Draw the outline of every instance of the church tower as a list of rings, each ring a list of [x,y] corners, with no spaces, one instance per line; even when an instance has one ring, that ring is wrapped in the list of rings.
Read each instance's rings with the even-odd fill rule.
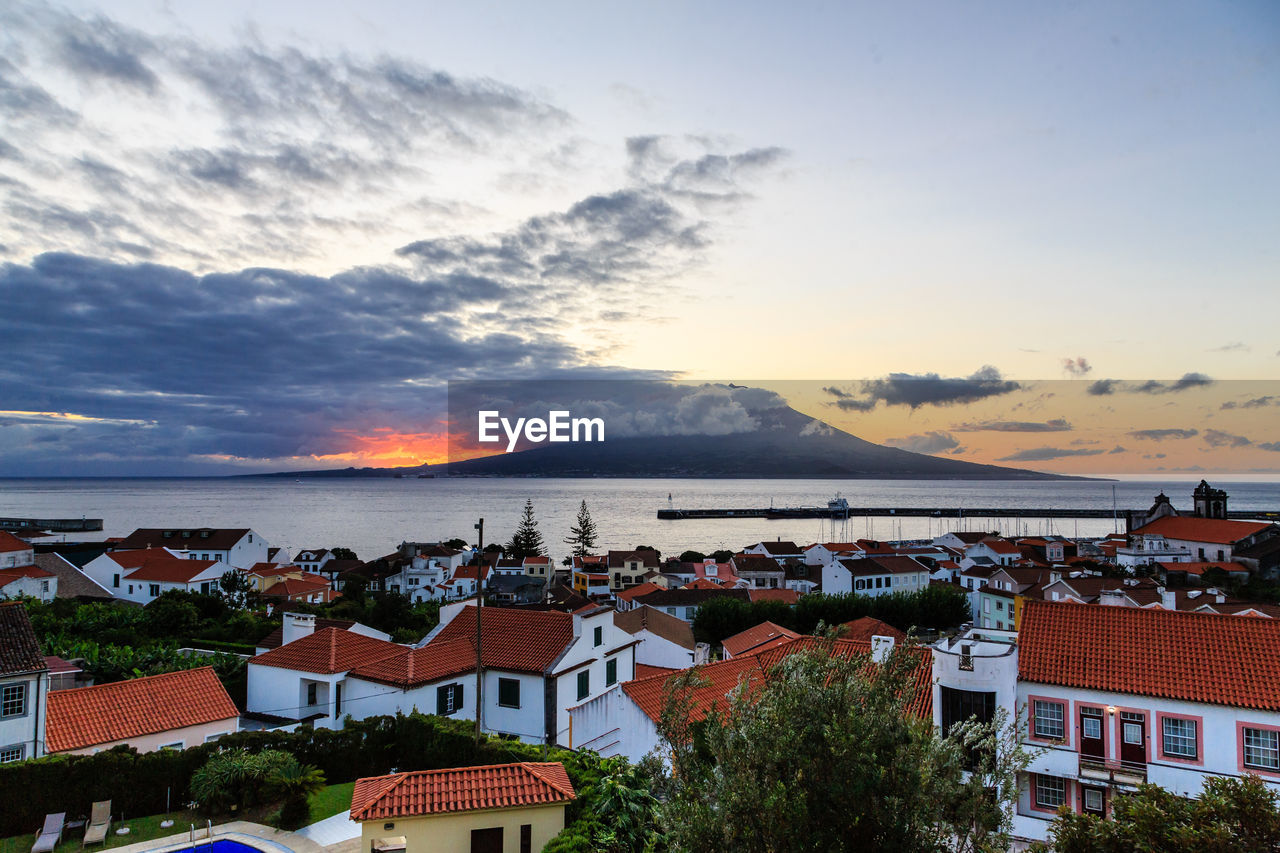
[[[1194,508],[1194,515],[1198,517],[1216,519],[1227,519],[1227,500],[1228,496],[1225,490],[1213,488],[1203,479],[1193,492]]]

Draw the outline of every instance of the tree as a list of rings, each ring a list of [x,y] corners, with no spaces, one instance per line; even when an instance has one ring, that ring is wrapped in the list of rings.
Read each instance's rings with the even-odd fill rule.
[[[525,505],[522,517],[510,542],[504,551],[509,558],[520,559],[526,557],[543,555],[545,547],[543,538],[538,529],[538,524],[533,515],[533,507],[531,499],[527,499]]]
[[[572,547],[572,555],[580,557],[589,555],[595,548],[597,541],[597,530],[589,512],[586,502],[583,500],[580,507],[575,525],[570,528],[570,535],[563,541]]]
[[[686,550],[680,554],[678,559],[680,562],[701,563],[707,558],[703,553],[692,550]]]
[[[1270,853],[1280,847],[1280,812],[1277,795],[1255,775],[1247,774],[1241,778],[1207,777],[1199,798],[1184,798],[1152,784],[1141,785],[1136,793],[1116,796],[1113,801],[1113,814],[1110,820],[1090,815],[1062,812],[1051,826],[1049,842],[1033,849],[1061,853],[1085,853],[1090,850],[1105,853],[1135,853],[1153,850],[1184,851],[1240,851],[1247,853]]]
[[[246,607],[250,596],[254,591],[253,585],[245,573],[238,570],[233,569],[223,573],[219,581],[219,589],[222,597],[230,608],[241,609]]]
[[[955,726],[945,739],[934,732],[931,720],[919,719],[910,709],[917,685],[917,667],[927,666],[916,649],[900,644],[882,664],[871,664],[866,656],[834,656],[824,646],[788,655],[761,680],[739,688],[698,722],[693,714],[697,669],[675,679],[659,728],[672,752],[666,801],[659,809],[660,821],[673,851],[863,851],[1008,850],[1012,803],[1017,795],[1017,773],[1029,759],[1019,746],[1016,731],[1003,714],[988,724],[970,722]]]
[[[351,549],[343,547],[339,547],[330,549],[334,559],[350,560],[354,560],[358,559],[356,553]]]

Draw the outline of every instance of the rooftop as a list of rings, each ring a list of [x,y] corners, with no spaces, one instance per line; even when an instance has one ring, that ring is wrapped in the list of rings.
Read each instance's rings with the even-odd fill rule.
[[[0,676],[45,671],[46,664],[32,626],[23,604],[19,601],[0,602]]]
[[[1255,522],[1193,517],[1174,517],[1170,516],[1157,519],[1133,531],[1133,535],[1159,535],[1169,539],[1220,544],[1231,544],[1250,537],[1274,525],[1268,522]]]
[[[393,643],[330,627],[317,630],[306,636],[250,659],[249,663],[321,674],[332,674],[349,671],[400,653],[405,647]]]
[[[481,610],[482,633],[481,638],[483,666],[512,671],[544,673],[561,655],[573,641],[573,616],[557,611],[543,611],[484,606]],[[476,606],[467,604],[428,644],[427,648],[459,639],[473,640],[476,633]]]
[[[356,780],[352,798],[351,820],[359,821],[493,809],[568,803],[577,796],[563,766],[560,762],[523,763],[409,772]]]

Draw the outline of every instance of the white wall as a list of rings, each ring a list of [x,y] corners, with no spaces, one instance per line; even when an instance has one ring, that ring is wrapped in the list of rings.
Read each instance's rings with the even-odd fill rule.
[[[301,719],[317,713],[323,714],[330,725],[337,723],[339,718],[334,715],[333,703],[335,696],[334,686],[343,680],[343,674],[328,675],[308,673],[257,664],[250,660],[248,664],[246,711],[271,714],[292,719]],[[312,681],[317,682],[317,704],[313,706],[305,705],[306,693],[305,684]],[[345,694],[341,716],[348,714]]]
[[[619,685],[590,700],[571,708],[572,731],[566,745],[576,749],[589,749],[607,757],[622,755],[634,762],[658,748],[661,742],[656,725],[631,699]]]
[[[682,669],[692,666],[695,661],[695,652],[645,629],[631,636],[641,641],[636,650],[636,662],[646,665]]]
[[[50,602],[56,595],[58,579],[56,575],[49,577],[20,577],[0,588],[0,598],[16,598],[25,596],[34,598],[44,602]]]
[[[554,666],[556,706],[555,739],[556,743],[566,743],[569,735],[569,709],[608,690],[612,685],[606,685],[606,661],[611,658],[617,659],[617,685],[633,679],[636,650],[632,636],[614,624],[612,610],[604,609],[598,614],[587,617],[574,616],[576,640]],[[589,694],[581,700],[577,693],[578,674],[584,670],[589,672]],[[597,626],[602,629],[602,642],[598,646],[594,644],[594,630]],[[613,655],[606,653],[625,646],[630,646]],[[589,664],[570,670],[576,665],[589,660]]]
[[[0,685],[26,684],[26,702],[24,714],[0,719],[0,750],[20,746],[24,747],[24,758],[33,758],[44,754],[45,712],[45,701],[48,689],[48,673],[35,673],[26,675],[0,676]]]

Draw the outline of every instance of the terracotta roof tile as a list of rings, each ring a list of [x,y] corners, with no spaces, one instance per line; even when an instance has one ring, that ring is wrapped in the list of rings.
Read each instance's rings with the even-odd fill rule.
[[[405,647],[393,643],[334,628],[323,628],[292,642],[251,658],[249,663],[321,674],[331,674],[348,671],[401,653]]]
[[[690,623],[652,607],[642,605],[629,611],[621,612],[615,611],[613,618],[615,625],[628,633],[633,635],[646,629],[655,635],[691,651],[695,649],[694,635]]]
[[[434,642],[424,647],[405,649],[398,654],[351,670],[348,675],[366,680],[410,689],[458,674],[475,671],[475,648],[472,639],[459,638],[440,643]]]
[[[747,654],[762,651],[768,643],[768,647],[797,638],[801,634],[766,620],[762,623],[723,640],[722,645],[727,653],[734,658]]]
[[[840,635],[841,639],[870,642],[872,636],[884,636],[891,637],[898,641],[904,641],[908,638],[905,633],[882,621],[873,617],[867,616],[842,624]]]
[[[617,593],[615,597],[619,600],[626,601],[630,601],[635,598],[646,594],[664,589],[663,587],[648,581]]]
[[[558,762],[523,763],[409,772],[358,780],[353,791],[351,818],[358,821],[492,809],[567,803],[577,796],[562,764]]]
[[[1230,544],[1247,538],[1272,526],[1269,522],[1254,522],[1219,519],[1210,519],[1194,517],[1162,517],[1132,531],[1132,535],[1154,534],[1177,540],[1204,542],[1218,544]]]
[[[1165,610],[1032,601],[1025,601],[1019,637],[1019,678],[1034,682],[1280,712],[1280,621]]]
[[[210,666],[197,669],[156,675],[107,684],[50,692],[47,697],[46,743],[49,752],[60,752],[238,717],[239,712]]]
[[[33,549],[32,545],[17,537],[7,531],[0,530],[0,552],[28,551]]]
[[[541,611],[496,607],[484,607],[481,612],[483,666],[506,670],[539,673],[545,672],[573,641],[573,616],[557,611]],[[426,648],[458,639],[473,640],[476,630],[476,607],[469,604],[432,639]]]

